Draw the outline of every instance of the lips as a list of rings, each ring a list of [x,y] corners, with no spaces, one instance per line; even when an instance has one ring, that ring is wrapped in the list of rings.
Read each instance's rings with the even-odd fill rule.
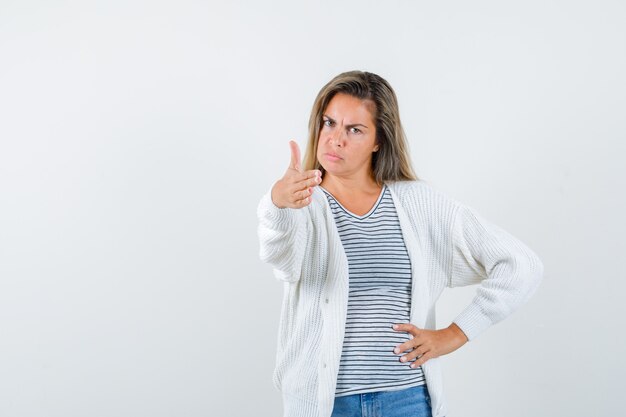
[[[335,160],[339,160],[343,159],[342,157],[334,153],[325,153],[325,155],[328,159]]]

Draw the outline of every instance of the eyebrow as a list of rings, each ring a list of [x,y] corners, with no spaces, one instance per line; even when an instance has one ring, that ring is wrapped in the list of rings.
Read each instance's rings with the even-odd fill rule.
[[[356,124],[354,124],[346,125],[346,128],[350,128],[359,126],[369,129],[369,127],[365,125],[358,123]],[[329,116],[325,114],[322,116],[328,119],[332,122],[336,122],[334,119]]]

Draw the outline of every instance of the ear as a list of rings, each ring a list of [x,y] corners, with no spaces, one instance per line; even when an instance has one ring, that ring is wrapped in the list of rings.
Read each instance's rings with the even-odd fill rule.
[[[380,145],[376,144],[373,150],[373,153],[377,152],[379,150],[379,146]]]

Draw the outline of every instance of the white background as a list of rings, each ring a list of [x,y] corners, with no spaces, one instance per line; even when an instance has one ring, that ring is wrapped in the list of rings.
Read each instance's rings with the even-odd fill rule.
[[[258,200],[283,173],[289,162],[288,140],[295,139],[304,148],[309,111],[319,89],[336,74],[354,68],[379,73],[396,89],[417,175],[521,239],[539,255],[545,264],[545,280],[533,299],[513,315],[445,359],[445,388],[452,417],[620,415],[625,370],[624,299],[626,108],[626,7],[623,1],[323,1],[319,2],[67,1],[0,1],[0,415],[4,417],[165,416],[279,416],[282,402],[271,382],[282,287],[258,257],[256,208]],[[472,287],[445,292],[438,307],[440,327],[446,326],[474,295]]]

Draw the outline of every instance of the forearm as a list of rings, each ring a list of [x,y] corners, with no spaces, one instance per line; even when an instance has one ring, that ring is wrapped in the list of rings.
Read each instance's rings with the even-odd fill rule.
[[[264,196],[259,205],[258,210],[259,225],[258,230],[260,259],[273,267],[277,278],[284,281],[295,281],[299,279],[299,273],[307,240],[307,223],[305,211],[287,208],[281,209],[273,204],[270,193]]]

